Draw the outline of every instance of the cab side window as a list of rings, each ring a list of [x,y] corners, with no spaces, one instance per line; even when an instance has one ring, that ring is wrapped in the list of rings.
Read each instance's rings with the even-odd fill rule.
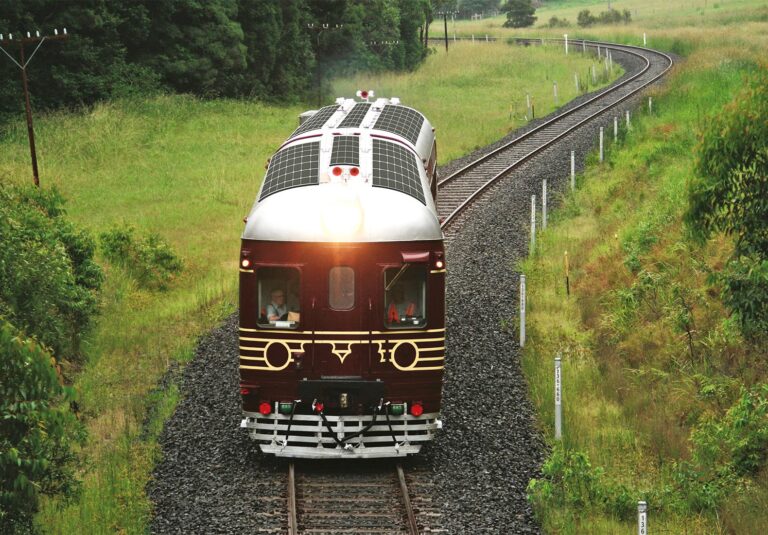
[[[258,323],[259,327],[284,328],[297,328],[300,322],[300,277],[298,269],[285,267],[259,267],[257,273],[258,308],[259,306]]]
[[[385,326],[392,329],[422,327],[427,325],[426,296],[427,265],[405,264],[400,267],[386,269],[384,275],[385,305]]]

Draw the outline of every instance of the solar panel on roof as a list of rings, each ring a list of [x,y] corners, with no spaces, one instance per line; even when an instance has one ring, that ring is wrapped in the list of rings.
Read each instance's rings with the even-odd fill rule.
[[[409,108],[395,105],[385,105],[373,128],[395,133],[415,144],[417,140],[425,118],[418,112]]]
[[[350,128],[359,127],[363,119],[372,105],[369,103],[357,103],[351,110],[338,126],[338,127],[343,128],[349,127]]]
[[[321,128],[338,109],[339,105],[330,105],[322,108],[302,124],[292,133],[291,138],[308,131]]]
[[[330,165],[350,165],[359,166],[359,136],[335,136],[333,140],[333,144],[331,156]]]
[[[426,204],[415,156],[404,147],[394,143],[373,138],[373,186],[393,189],[409,195]]]
[[[279,191],[296,187],[318,184],[319,156],[319,142],[311,142],[287,147],[275,154],[272,158],[265,178],[260,200]]]

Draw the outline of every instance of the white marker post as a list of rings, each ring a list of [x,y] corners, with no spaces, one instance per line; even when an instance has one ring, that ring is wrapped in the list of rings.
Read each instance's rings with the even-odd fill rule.
[[[579,92],[580,89],[579,84],[578,74],[576,73],[574,73],[574,79],[576,91]]]
[[[648,111],[649,115],[652,114],[652,97],[649,96],[648,99]]]
[[[596,84],[596,75],[594,62],[591,66],[592,81],[593,85]]]
[[[614,117],[614,142],[616,142],[618,138],[618,117]]]
[[[562,387],[561,364],[561,357],[559,356],[554,359],[555,367],[555,440],[562,440]]]
[[[585,40],[582,40],[582,50],[583,54],[586,53],[586,44]]]
[[[527,120],[531,120],[531,103],[530,94],[526,94],[527,110],[526,114],[526,118]]]
[[[558,98],[558,94],[557,81],[553,82],[553,86],[554,100],[555,106],[558,106],[559,104]]]
[[[600,126],[599,131],[599,161],[602,162],[604,161],[604,128]]]
[[[598,58],[599,60],[602,56],[601,55],[601,50],[599,44],[597,47],[597,52]]]
[[[630,111],[628,110],[626,110],[626,116],[625,114],[626,120],[626,126],[627,130],[631,129],[630,115]]]
[[[568,34],[562,34],[564,35],[565,53],[567,56],[568,54]]]
[[[531,240],[529,253],[532,254],[535,248],[536,222],[536,207],[535,202],[536,198],[534,194],[531,197],[531,233],[530,240]]]
[[[571,151],[570,168],[571,190],[575,190],[575,151]]]
[[[542,229],[547,229],[547,180],[543,178],[542,187]]]
[[[520,274],[520,294],[519,298],[520,308],[520,348],[524,347],[526,338],[525,325],[526,301],[526,279],[524,274]]]
[[[647,41],[646,34],[644,31],[643,36],[643,46],[647,46]]]
[[[647,535],[647,503],[644,501],[638,501],[638,507],[637,505],[638,513],[638,535]]]

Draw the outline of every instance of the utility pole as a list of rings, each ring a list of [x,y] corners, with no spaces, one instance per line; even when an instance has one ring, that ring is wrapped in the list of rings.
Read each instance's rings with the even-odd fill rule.
[[[13,34],[9,34],[7,39],[0,33],[0,49],[21,71],[23,91],[24,93],[26,117],[31,158],[33,173],[33,179],[35,186],[39,187],[39,179],[31,106],[26,68],[45,40],[57,40],[62,41],[69,38],[65,27],[61,35],[56,28],[53,35],[47,35],[41,36],[38,30],[33,37],[28,31],[25,37],[13,40]],[[2,47],[18,46],[20,62],[17,62],[10,53]],[[24,49],[25,45],[33,44],[37,43],[36,47],[30,56],[26,58]]]
[[[323,32],[328,31],[339,30],[343,28],[343,24],[336,24],[332,25],[327,23],[318,24],[312,23],[308,23],[306,28],[317,32],[317,53],[318,59],[320,54],[320,37]],[[321,106],[322,102],[322,70],[319,66],[319,60],[318,63],[318,106]]]
[[[436,13],[437,16],[442,16],[444,19],[445,43],[445,47],[447,53],[448,50],[448,41],[447,22],[447,18],[450,14],[454,18],[458,11],[443,10]]]

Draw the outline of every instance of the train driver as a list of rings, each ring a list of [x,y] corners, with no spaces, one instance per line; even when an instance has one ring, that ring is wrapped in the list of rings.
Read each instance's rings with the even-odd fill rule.
[[[278,288],[274,288],[271,293],[271,303],[267,305],[266,314],[269,321],[276,321],[288,319],[288,307],[286,303],[285,294],[283,290]]]

